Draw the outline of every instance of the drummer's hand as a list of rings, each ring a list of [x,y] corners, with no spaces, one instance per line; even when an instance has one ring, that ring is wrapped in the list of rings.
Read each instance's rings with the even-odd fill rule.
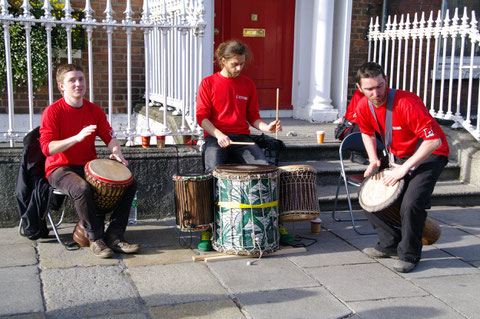
[[[109,158],[117,161],[125,165],[126,166],[128,166],[128,162],[123,156],[123,154],[119,153],[121,154],[115,153],[111,153],[113,154],[110,154]]]
[[[380,167],[381,163],[381,161],[377,159],[376,161],[370,161],[370,163],[364,173],[364,176],[365,178],[371,175],[375,169],[376,167]]]
[[[393,169],[387,171],[386,169],[383,179],[383,181],[384,185],[388,186],[392,186],[396,184],[395,183],[401,179],[407,174],[408,170],[406,172],[404,166],[393,163],[391,165]]]
[[[217,136],[217,143],[218,143],[220,147],[224,148],[228,147],[231,143],[231,139],[226,135],[222,133]]]
[[[75,136],[75,140],[78,142],[80,142],[82,141],[88,136],[95,133],[97,126],[95,125],[90,125],[85,127]]]
[[[277,132],[281,132],[282,130],[281,122],[280,120],[276,120],[269,123],[267,127],[267,131],[273,133]]]

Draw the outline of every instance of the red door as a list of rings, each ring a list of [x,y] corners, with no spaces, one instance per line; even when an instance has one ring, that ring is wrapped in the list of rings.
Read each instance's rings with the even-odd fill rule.
[[[276,103],[276,89],[279,88],[279,109],[291,109],[293,50],[295,0],[215,0],[215,49],[222,42],[232,39],[237,39],[247,44],[253,54],[253,59],[241,73],[252,79],[256,85],[259,99],[260,109],[275,109]],[[214,71],[218,71],[217,65]]]

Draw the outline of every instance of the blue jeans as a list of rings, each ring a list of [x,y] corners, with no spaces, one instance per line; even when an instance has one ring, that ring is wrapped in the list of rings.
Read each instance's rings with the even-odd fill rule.
[[[269,165],[262,149],[257,145],[231,145],[226,148],[222,148],[219,146],[216,138],[210,135],[208,135],[205,140],[204,162],[205,166],[205,173],[212,173],[217,166],[224,164],[233,164],[237,163],[246,164]],[[241,135],[232,134],[227,136],[233,141],[242,142],[253,142],[252,138],[248,135],[245,134]]]

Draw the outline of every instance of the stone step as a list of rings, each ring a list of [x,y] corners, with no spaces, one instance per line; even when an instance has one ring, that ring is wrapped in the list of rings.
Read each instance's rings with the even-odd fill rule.
[[[309,160],[307,161],[285,162],[279,162],[279,166],[294,165],[309,165],[315,168],[317,172],[317,184],[325,186],[332,185],[336,185],[338,181],[340,172],[340,160]],[[449,162],[443,171],[440,177],[439,181],[459,180],[460,166],[455,162]],[[362,175],[367,167],[368,166],[354,163],[349,160],[345,160],[344,163],[347,174],[357,174]]]
[[[476,186],[458,181],[449,180],[438,182],[432,195],[431,206],[473,206],[480,205],[480,189]],[[317,190],[319,198],[320,209],[324,212],[333,210],[336,188],[336,184],[334,185],[318,185]],[[344,184],[340,188],[339,197],[337,205],[337,211],[348,210],[348,204]],[[361,209],[358,200],[358,187],[348,185],[353,208],[354,210]]]

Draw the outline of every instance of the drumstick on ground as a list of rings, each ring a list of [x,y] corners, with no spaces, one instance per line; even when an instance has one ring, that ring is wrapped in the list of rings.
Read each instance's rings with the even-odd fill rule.
[[[279,88],[277,88],[276,93],[276,120],[278,123],[279,115]],[[278,139],[278,133],[275,127],[275,138]]]
[[[241,142],[231,141],[230,144],[233,145],[255,145],[255,143],[253,142]]]

